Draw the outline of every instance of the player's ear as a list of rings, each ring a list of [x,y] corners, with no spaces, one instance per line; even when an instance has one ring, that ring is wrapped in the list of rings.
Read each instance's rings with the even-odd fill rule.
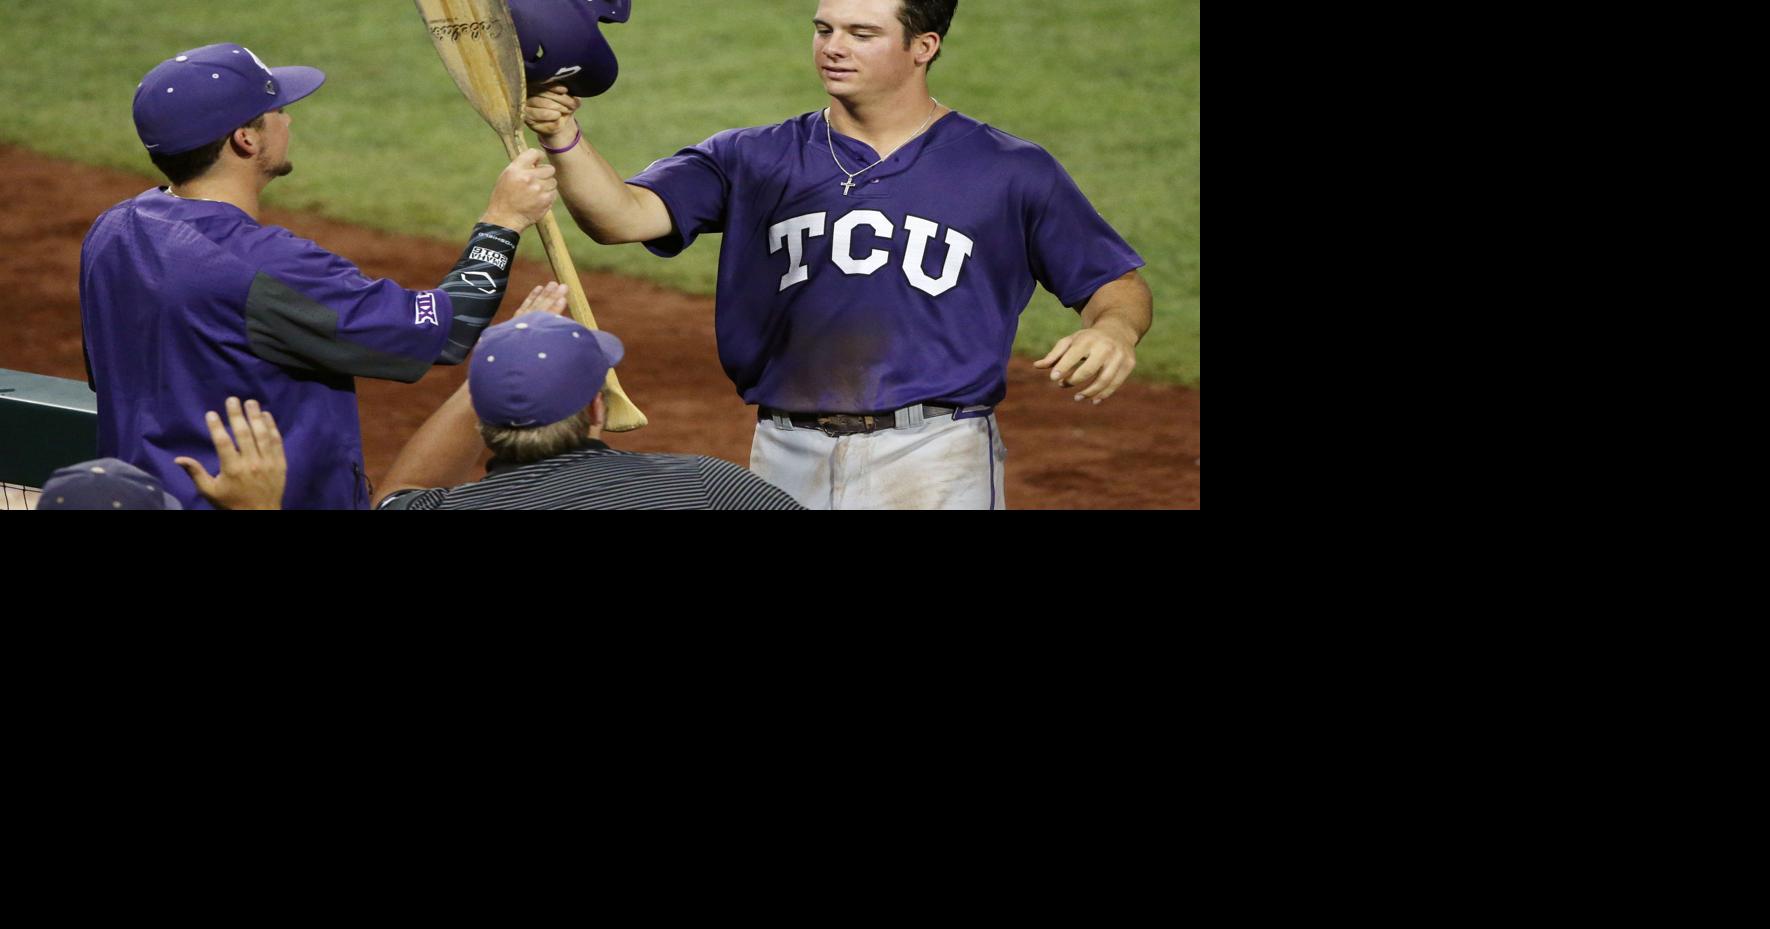
[[[918,35],[914,38],[911,44],[915,65],[926,67],[939,51],[941,43],[941,36],[937,33],[929,32]]]
[[[599,431],[605,426],[606,418],[606,406],[600,391],[593,400],[590,406],[590,428],[592,432]]]
[[[250,158],[255,155],[259,147],[260,140],[255,130],[249,126],[243,126],[234,130],[230,137],[230,146],[237,155],[244,158]]]

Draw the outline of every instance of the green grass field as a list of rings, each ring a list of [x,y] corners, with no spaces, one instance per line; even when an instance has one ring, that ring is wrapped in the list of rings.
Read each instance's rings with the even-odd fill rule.
[[[0,139],[76,160],[151,174],[153,170],[134,134],[129,107],[136,83],[156,62],[187,48],[219,41],[240,41],[272,65],[309,64],[329,73],[326,88],[292,108],[296,174],[269,187],[268,202],[385,229],[456,241],[478,213],[503,160],[501,147],[447,78],[412,5],[404,0],[271,0],[255,4],[224,4],[209,0],[29,0],[14,5],[0,43]],[[1157,323],[1139,351],[1139,376],[1199,384],[1200,16],[1198,0],[1092,0],[1079,4],[965,1],[930,78],[933,92],[943,103],[1045,147],[1063,162],[1092,202],[1149,262],[1143,272],[1156,293]],[[726,4],[640,0],[633,22],[605,28],[623,69],[616,88],[584,106],[586,130],[617,169],[631,175],[656,159],[728,127],[772,123],[826,103],[810,64],[812,0],[740,0]],[[575,231],[560,210],[578,265],[643,276],[700,294],[714,289],[717,249],[706,243],[666,262],[635,246],[605,249]],[[1017,349],[1036,356],[1075,327],[1075,316],[1041,289],[1023,318]],[[523,248],[540,258],[539,242],[525,241]]]

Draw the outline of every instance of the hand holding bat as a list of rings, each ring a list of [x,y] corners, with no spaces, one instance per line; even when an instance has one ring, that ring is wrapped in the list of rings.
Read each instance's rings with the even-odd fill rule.
[[[548,216],[557,194],[556,168],[543,162],[543,153],[537,149],[528,149],[519,154],[500,174],[486,211],[480,218],[481,222],[491,223],[520,233]]]
[[[446,70],[474,108],[500,138],[507,155],[514,163],[526,147],[522,136],[521,108],[526,85],[516,30],[505,0],[414,0]],[[598,328],[556,220],[550,211],[541,215],[536,223],[556,279],[570,289],[570,308],[574,318],[588,328]],[[615,373],[611,371],[607,382],[608,420],[606,428],[612,432],[628,431],[646,425],[647,419],[626,395]]]

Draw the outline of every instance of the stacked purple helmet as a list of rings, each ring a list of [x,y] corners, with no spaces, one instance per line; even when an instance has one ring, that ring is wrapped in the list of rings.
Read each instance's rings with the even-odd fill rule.
[[[615,82],[619,72],[617,58],[600,30],[600,23],[624,23],[629,19],[631,0],[509,0],[508,5],[521,42],[526,78],[529,86],[536,89],[553,84],[564,84],[575,97],[592,97],[605,93]]]

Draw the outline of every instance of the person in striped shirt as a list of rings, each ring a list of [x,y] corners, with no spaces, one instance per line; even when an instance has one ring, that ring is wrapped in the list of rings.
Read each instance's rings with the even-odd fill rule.
[[[617,451],[600,440],[606,412],[601,392],[608,373],[625,355],[621,341],[610,333],[590,330],[561,315],[566,305],[566,287],[555,283],[536,288],[511,321],[487,329],[473,352],[467,382],[425,422],[396,458],[376,504],[377,509],[566,509],[803,510],[790,495],[738,465],[711,457]],[[494,453],[483,479],[466,482],[485,447]]]

